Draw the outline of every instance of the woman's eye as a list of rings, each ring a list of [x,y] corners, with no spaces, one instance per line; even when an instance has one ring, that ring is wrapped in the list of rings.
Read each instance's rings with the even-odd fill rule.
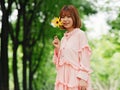
[[[69,16],[71,15],[67,16],[69,18],[72,16]]]
[[[61,16],[61,18],[64,18],[64,16]]]

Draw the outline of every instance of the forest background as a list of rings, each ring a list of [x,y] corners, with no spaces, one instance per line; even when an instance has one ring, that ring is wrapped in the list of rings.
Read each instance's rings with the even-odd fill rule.
[[[56,74],[55,66],[52,61],[53,54],[53,50],[52,41],[54,36],[57,35],[60,39],[65,31],[58,28],[53,27],[51,24],[51,20],[55,17],[59,17],[59,12],[62,6],[71,4],[75,6],[78,10],[82,21],[82,27],[81,29],[85,31],[88,37],[89,43],[92,50],[91,65],[93,71],[91,75],[92,87],[96,90],[120,90],[120,71],[119,67],[120,63],[120,1],[118,0],[62,0],[0,0],[0,42],[1,40],[0,47],[0,90],[54,90],[54,85]]]

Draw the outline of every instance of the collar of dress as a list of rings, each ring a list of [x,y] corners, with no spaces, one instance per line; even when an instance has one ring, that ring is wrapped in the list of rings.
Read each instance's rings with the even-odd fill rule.
[[[69,38],[79,29],[77,28],[76,28],[70,32],[67,32],[67,30],[64,34],[64,37],[68,39]]]

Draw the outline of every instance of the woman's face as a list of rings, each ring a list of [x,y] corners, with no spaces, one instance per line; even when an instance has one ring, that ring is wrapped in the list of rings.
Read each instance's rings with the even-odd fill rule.
[[[70,15],[66,15],[68,16],[61,17],[61,21],[65,29],[66,27],[67,31],[68,29],[72,29],[73,27],[73,21],[71,16]]]

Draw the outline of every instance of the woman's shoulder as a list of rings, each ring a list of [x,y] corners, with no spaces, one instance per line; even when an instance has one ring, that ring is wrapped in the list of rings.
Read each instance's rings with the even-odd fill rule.
[[[86,32],[79,28],[76,28],[78,36],[79,35],[84,35],[85,33]]]

